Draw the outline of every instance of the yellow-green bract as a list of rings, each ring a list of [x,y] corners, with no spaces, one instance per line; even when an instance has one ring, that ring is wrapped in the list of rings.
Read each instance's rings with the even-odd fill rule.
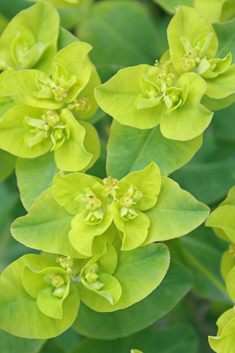
[[[200,104],[200,99],[206,91],[206,84],[204,80],[195,73],[187,73],[183,75],[177,80],[175,75],[168,71],[167,65],[162,69],[145,65],[139,65],[139,66],[123,69],[118,72],[114,77],[104,84],[96,88],[96,98],[100,107],[122,124],[144,129],[151,128],[159,124],[162,133],[166,138],[183,141],[190,140],[201,134],[206,129],[210,122],[213,114],[207,109]]]
[[[202,223],[208,215],[209,211],[207,206],[199,202],[191,195],[179,187],[177,183],[166,177],[161,177],[156,163],[152,163],[141,171],[133,172],[129,174],[120,181],[108,177],[103,181],[95,177],[80,173],[64,175],[59,172],[54,179],[53,188],[46,191],[37,199],[29,211],[28,215],[17,219],[12,226],[12,234],[19,241],[30,247],[50,252],[54,252],[77,257],[91,256],[102,251],[106,241],[112,244],[118,232],[122,242],[122,250],[130,250],[157,241],[161,241],[179,237],[191,231]]]
[[[231,65],[232,59],[230,52],[223,59],[216,57],[218,46],[218,40],[215,32],[209,21],[202,15],[194,9],[182,6],[169,24],[168,29],[168,34],[169,50],[172,63],[179,74],[193,71],[199,75],[205,80],[207,87],[205,94],[211,98],[216,99],[223,99],[229,96],[235,92],[234,80],[235,72],[235,64]]]
[[[143,248],[133,250],[129,252],[120,252],[120,246],[117,242],[114,247],[106,243],[104,250],[93,258],[83,259],[75,259],[70,257],[58,256],[55,261],[49,258],[37,255],[25,255],[10,265],[2,274],[0,280],[0,328],[14,335],[27,338],[50,338],[58,335],[70,327],[77,316],[80,299],[88,306],[94,310],[103,312],[113,311],[127,307],[143,299],[155,289],[162,281],[169,267],[169,252],[165,244],[151,244]]]
[[[227,198],[220,204],[218,208],[213,211],[206,222],[206,226],[212,227],[217,235],[223,239],[233,243],[229,246],[229,250],[224,253],[221,264],[221,271],[224,278],[229,295],[234,303],[235,301],[235,252],[234,244],[235,240],[235,186],[229,192]],[[217,324],[219,329],[216,337],[209,337],[209,342],[213,350],[214,350],[218,353],[232,353],[234,348],[235,328],[235,313],[234,308],[227,311],[218,319]]]
[[[17,70],[22,69],[37,69],[49,74],[51,73],[51,62],[57,50],[57,42],[59,31],[59,16],[54,7],[47,3],[39,2],[39,3],[17,14],[10,22],[2,34],[0,40],[0,66],[2,70],[9,69]],[[47,31],[49,27],[51,31]]]

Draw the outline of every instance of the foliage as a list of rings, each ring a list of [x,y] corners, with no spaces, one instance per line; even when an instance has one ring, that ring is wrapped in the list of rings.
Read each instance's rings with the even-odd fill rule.
[[[234,353],[235,313],[231,306],[235,299],[235,136],[234,121],[235,93],[234,2],[230,0],[191,0],[132,0],[124,1],[66,0],[37,1],[25,0],[11,0],[0,5],[0,156],[1,163],[0,182],[0,345],[2,353],[45,353],[106,352],[141,353],[160,352],[211,352],[207,340],[214,351],[220,353]],[[214,324],[219,316],[217,336]]]

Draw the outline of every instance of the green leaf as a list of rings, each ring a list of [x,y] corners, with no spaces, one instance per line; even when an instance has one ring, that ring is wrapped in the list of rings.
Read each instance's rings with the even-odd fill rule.
[[[0,161],[1,165],[0,174],[0,183],[8,177],[13,171],[14,170],[17,158],[17,157],[5,151],[0,149]]]
[[[64,350],[58,342],[54,339],[50,339],[49,341],[48,339],[42,349],[41,351],[40,349],[40,353],[49,353],[53,352],[60,353],[64,353],[66,352],[65,349]]]
[[[222,126],[224,126],[223,130],[228,135],[230,132],[233,137],[233,129],[229,130],[228,119],[231,119],[231,124],[232,126],[233,115],[221,112],[223,119],[219,121],[219,117],[218,116],[219,125],[217,125],[217,130],[215,135],[210,131],[204,135],[204,141],[202,147],[188,164],[179,170],[172,174],[172,178],[179,183],[181,187],[193,194],[197,199],[209,205],[218,202],[225,197],[228,191],[235,183],[235,170],[234,151],[235,145],[231,136],[225,140],[223,134],[223,140],[217,140],[216,136],[220,136]]]
[[[57,7],[61,8],[66,7],[64,8],[69,7],[74,7],[78,5],[80,3],[84,1],[85,0],[48,0],[48,3],[50,3]],[[29,1],[36,1],[34,0],[26,0]],[[35,0],[37,1],[39,0]]]
[[[2,274],[0,280],[0,314],[0,327],[6,331],[19,337],[43,339],[53,337],[68,329],[76,318],[79,305],[79,298],[75,285],[71,286],[70,292],[63,306],[63,319],[59,320],[50,318],[42,313],[39,309],[34,298],[29,295],[25,290],[22,283],[22,272],[25,265],[32,266],[37,270],[41,270],[42,268],[56,264],[55,261],[36,255],[25,255],[9,266]]]
[[[91,340],[87,340],[81,343],[74,348],[70,353],[85,353],[83,352],[95,353],[99,352],[106,353],[120,353],[120,347],[122,353],[133,353],[152,352],[156,351],[156,346],[160,353],[180,353],[184,352],[192,353],[196,353],[198,346],[198,339],[194,330],[186,326],[179,326],[162,330],[163,329],[158,330],[151,328],[137,333],[128,337],[111,341]],[[131,350],[134,347],[139,349],[135,349]]]
[[[140,63],[146,63],[152,65],[161,54],[160,45],[164,47],[161,51],[165,51],[165,42],[162,37],[158,32],[155,27],[158,23],[152,23],[150,15],[145,6],[137,2],[125,1],[107,1],[97,3],[93,5],[91,15],[84,17],[77,29],[76,33],[78,38],[91,44],[95,48],[91,54],[91,59],[95,64],[99,72],[104,67],[108,65],[123,67],[133,65],[137,65]],[[161,28],[158,26],[159,33]],[[115,50],[110,50],[111,47]]]
[[[46,340],[36,340],[30,339],[32,340],[24,339],[19,337],[13,336],[10,334],[4,331],[0,330],[0,337],[1,347],[2,353],[11,353],[15,352],[22,353],[38,353],[44,344]]]
[[[57,49],[58,51],[64,48],[68,45],[78,41],[78,38],[74,36],[71,32],[67,31],[65,28],[61,27],[60,26],[58,39],[57,46],[58,47]]]
[[[219,22],[221,15],[223,4],[226,1],[222,0],[207,0],[206,4],[204,0],[194,0],[194,7],[201,13],[211,22]]]
[[[229,20],[233,18],[234,18],[235,10],[234,1],[232,0],[226,0],[223,5],[222,12],[220,20],[222,22]]]
[[[179,185],[172,180],[162,176],[161,190],[156,205],[149,210],[145,211],[145,214],[150,218],[150,226],[147,238],[144,243],[145,244],[157,241],[161,241],[176,238],[186,234],[190,232],[201,224],[205,220],[209,213],[209,208],[205,205],[199,202],[190,194],[179,187]]]
[[[0,36],[6,27],[8,23],[8,19],[0,12]]]
[[[174,257],[174,251],[178,246],[178,250],[184,259],[184,263],[188,266],[194,278],[194,285],[193,289],[198,296],[211,300],[221,301],[230,303],[230,299],[227,292],[223,279],[220,273],[220,263],[223,252],[227,249],[227,243],[215,236],[214,232],[203,225],[179,240],[167,243],[170,249],[173,259]]]
[[[59,17],[57,12],[54,7],[47,3],[39,2],[39,3],[17,14],[11,21],[3,33],[0,40],[0,65],[4,68],[11,68],[15,70],[22,69],[30,69],[34,68],[43,71],[49,75],[51,72],[51,62],[57,50],[57,41],[59,30]],[[21,55],[20,49],[23,44],[28,49]],[[47,31],[49,27],[51,31]]]
[[[189,271],[181,265],[172,261],[169,269],[161,284],[146,298],[139,302],[125,309],[109,313],[100,313],[92,310],[81,302],[79,313],[72,327],[81,334],[90,338],[103,339],[114,339],[120,337],[126,336],[145,328],[161,318],[173,309],[173,308],[190,289],[192,284],[192,279]]]
[[[216,33],[219,43],[218,52],[217,50],[216,57],[223,59],[230,51],[232,55],[232,62],[235,62],[235,35],[234,31],[235,27],[235,19],[231,20],[224,23],[217,23],[213,24],[214,29]]]
[[[100,312],[110,312],[125,308],[143,299],[153,291],[162,281],[168,269],[169,263],[169,255],[168,250],[164,244],[151,244],[145,247],[139,248],[126,252],[120,251],[118,254],[118,262],[114,275],[120,284],[122,289],[122,296],[116,304],[112,305],[105,299],[86,289],[82,284],[78,284],[79,293],[82,301],[88,306],[94,310]]]
[[[11,228],[12,234],[15,239],[29,247],[39,249],[51,253],[55,253],[77,257],[80,255],[71,245],[68,234],[71,228],[71,221],[73,216],[57,203],[53,196],[51,188],[41,194],[30,209],[28,215],[21,217],[14,221]]]
[[[57,166],[56,166],[53,153],[49,152],[37,158],[29,159],[24,159],[18,158],[16,166],[16,171],[18,187],[19,187],[21,200],[26,210],[30,210],[29,209],[40,194],[52,186],[52,182],[54,177],[59,171]]]
[[[194,0],[152,0],[161,6],[163,7],[163,9],[171,14],[177,13],[176,12],[176,6],[180,6],[183,5],[191,7],[194,7]]]
[[[119,124],[115,119],[112,124],[108,146],[107,169],[107,174],[115,178],[120,179],[129,173],[136,170],[141,170],[153,161],[157,164],[161,171],[161,175],[166,176],[188,162],[200,147],[202,143],[202,136],[199,136],[189,141],[176,141],[167,139],[161,134],[159,126],[152,129],[148,129],[142,130]]]

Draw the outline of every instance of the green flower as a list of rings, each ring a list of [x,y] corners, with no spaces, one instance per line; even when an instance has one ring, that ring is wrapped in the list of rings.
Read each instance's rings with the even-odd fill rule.
[[[92,155],[85,150],[84,143],[85,134],[90,134],[90,130],[86,130],[74,117],[70,110],[64,109],[60,112],[41,108],[37,108],[25,105],[20,105],[9,110],[4,116],[0,123],[0,147],[5,150],[21,158],[33,158],[44,154],[48,151],[54,151],[55,159],[57,165],[59,169],[69,171],[75,171],[83,169],[91,162]]]
[[[73,280],[70,268],[62,268],[58,262],[43,256],[27,254],[20,258],[5,269],[0,278],[0,327],[9,332],[20,337],[31,338],[49,338],[59,335],[70,327],[76,318],[80,304],[80,300],[76,285]],[[65,258],[63,262],[70,261],[71,264],[71,259]]]
[[[69,233],[69,238],[74,248],[80,253],[86,256],[91,256],[99,251],[100,247],[102,251],[107,239],[111,244],[116,236],[115,230],[111,227],[112,219],[111,206],[109,197],[106,192],[106,190],[100,181],[88,175],[80,173],[75,173],[64,176],[60,173],[55,176],[53,183],[53,193],[56,200],[68,212],[74,216],[71,223],[72,228]]]
[[[18,94],[21,100],[26,104],[41,108],[56,109],[60,108],[65,104],[73,102],[77,97],[79,93],[83,90],[89,81],[91,76],[91,64],[86,54],[91,50],[91,46],[88,44],[80,42],[75,42],[60,50],[55,56],[52,62],[51,71],[51,77],[41,71],[35,70],[21,70],[8,75],[2,82],[0,86],[0,96],[6,96],[14,94]]]
[[[117,265],[117,254],[113,246],[107,243],[102,253],[93,257],[93,258],[88,261],[81,271],[80,277],[81,283],[85,288],[92,291],[108,300],[112,305],[116,303],[121,297],[122,291],[119,281],[113,275]]]
[[[41,70],[48,74],[51,74],[51,62],[57,50],[57,40],[59,32],[59,17],[57,12],[54,7],[47,3],[39,2],[39,3],[19,13],[13,18],[4,31],[0,39],[0,67],[2,70],[7,69],[19,70],[20,69],[32,69],[32,68]]]
[[[176,70],[181,74],[192,71],[204,78],[207,84],[207,89],[205,93],[207,95],[211,98],[218,99],[224,98],[235,92],[234,87],[232,91],[231,87],[235,74],[235,65],[231,65],[232,60],[231,53],[228,53],[224,59],[216,58],[216,54],[218,47],[218,40],[215,32],[209,21],[202,15],[194,9],[192,8],[181,6],[179,10],[170,23],[168,29],[168,39],[171,59]]]
[[[12,234],[19,241],[28,246],[50,252],[55,252],[76,257],[89,257],[102,252],[106,242],[112,244],[119,234],[121,241],[121,250],[129,250],[158,241],[168,240],[188,233],[200,225],[208,215],[209,211],[208,207],[194,199],[192,195],[181,189],[178,184],[168,178],[160,176],[160,172],[156,164],[152,163],[143,170],[132,172],[119,181],[109,178],[104,180],[81,173],[64,174],[58,172],[53,181],[53,187],[44,192],[35,202],[29,211],[28,215],[17,219],[12,226]]]
[[[23,285],[27,293],[32,297],[36,299],[38,306],[42,313],[46,315],[55,319],[62,319],[63,315],[63,303],[69,294],[70,284],[70,280],[69,275],[66,270],[56,267],[49,267],[44,269],[40,271],[35,271],[26,266],[25,265],[23,272],[22,279]]]
[[[170,60],[163,65],[161,64],[156,67],[152,67],[147,65],[141,65],[120,70],[117,74],[106,83],[96,88],[96,96],[98,103],[102,109],[122,124],[144,129],[151,128],[159,124],[162,133],[164,137],[171,139],[183,141],[190,140],[203,133],[209,124],[212,118],[212,113],[199,103],[207,88],[205,81],[195,73],[187,73],[181,76],[177,80],[177,75],[170,71],[172,66]]]

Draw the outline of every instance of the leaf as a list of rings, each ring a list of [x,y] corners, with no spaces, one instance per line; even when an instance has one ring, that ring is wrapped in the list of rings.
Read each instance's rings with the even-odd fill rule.
[[[227,292],[223,279],[220,272],[220,265],[222,254],[227,248],[227,242],[224,241],[215,236],[214,232],[203,225],[189,234],[183,237],[178,241],[169,242],[167,243],[174,259],[174,251],[178,246],[178,250],[182,255],[184,259],[184,263],[188,266],[194,278],[194,285],[193,289],[198,296],[211,300],[221,301],[230,303],[230,299]]]
[[[90,56],[92,61],[94,62],[98,70],[107,64],[114,65],[119,65],[126,66],[144,63],[152,65],[161,54],[158,44],[162,42],[161,36],[159,36],[154,24],[152,22],[146,7],[136,2],[110,1],[96,3],[92,9],[92,13],[88,16],[84,18],[77,29],[77,33],[78,38],[91,44],[94,48]]]
[[[8,177],[13,171],[14,170],[17,158],[17,157],[1,149],[0,150],[0,161],[1,165],[0,174],[0,183]]]
[[[41,351],[40,349],[40,353],[49,353],[53,352],[60,353],[65,353],[66,351],[57,343],[55,339],[50,339],[49,341],[48,339],[43,347]]]
[[[218,50],[216,54],[216,57],[223,59],[227,54],[231,52],[232,56],[232,62],[235,62],[235,19],[233,19],[233,20],[222,23],[217,23],[213,24],[213,26],[217,36],[219,44]]]
[[[191,161],[184,167],[174,173],[171,177],[180,184],[180,186],[194,195],[198,200],[210,205],[216,202],[218,202],[225,197],[228,191],[235,183],[235,161],[234,152],[235,144],[233,139],[225,140],[216,140],[216,135],[212,134],[212,131],[208,131],[208,133],[204,135],[204,141],[202,147]],[[226,122],[227,116],[223,114],[224,122]],[[226,128],[228,134],[228,129],[225,124],[224,130]],[[220,126],[224,123],[220,120]],[[230,119],[234,118],[231,114]]]
[[[57,44],[57,49],[58,51],[64,48],[68,45],[78,41],[78,40],[73,34],[62,27],[60,27],[59,32],[59,34]]]
[[[202,143],[202,136],[199,136],[189,141],[176,141],[167,139],[161,134],[159,126],[152,129],[148,129],[142,130],[127,126],[123,126],[114,120],[112,124],[108,146],[107,169],[107,175],[110,175],[114,178],[120,179],[132,171],[141,170],[153,161],[157,164],[161,171],[161,175],[166,176],[188,162],[200,147]]]
[[[220,111],[217,111],[214,115],[211,127],[213,128],[213,132],[217,140],[222,141],[228,141],[232,142],[235,141],[235,127],[234,120],[235,106],[235,102],[228,107],[227,108]]]
[[[134,352],[138,353],[145,352],[156,352],[156,346],[159,353],[180,353],[185,352],[192,353],[196,353],[198,346],[198,339],[194,330],[186,326],[180,326],[162,330],[158,330],[151,328],[137,333],[128,337],[121,338],[113,341],[87,340],[76,346],[70,353],[82,353],[87,352],[92,353],[96,353],[100,352],[105,353],[120,353],[120,347],[122,353],[127,353]],[[134,347],[139,349],[137,350],[130,350]]]
[[[181,189],[177,183],[170,179],[162,176],[161,190],[156,205],[149,210],[145,211],[145,214],[150,218],[150,226],[147,238],[143,244],[147,244],[153,242],[166,240],[176,238],[186,234],[190,232],[201,224],[205,220],[209,213],[209,208],[205,205],[199,202],[190,194],[184,190]]]
[[[129,251],[120,251],[118,255],[118,263],[115,271],[113,275],[120,283],[122,290],[122,296],[116,304],[112,305],[105,299],[86,289],[82,284],[78,284],[79,293],[82,301],[88,306],[94,310],[100,312],[110,312],[125,308],[143,299],[153,291],[162,281],[169,267],[169,255],[168,250],[164,244],[150,244],[150,245]]]
[[[16,167],[16,171],[18,186],[20,190],[20,194],[22,202],[24,206],[28,211],[34,202],[44,191],[52,186],[52,182],[54,177],[59,171],[55,163],[54,158],[54,154],[50,152],[37,158],[31,159],[24,159],[18,158]]]
[[[52,319],[42,313],[37,306],[36,300],[27,293],[23,286],[21,277],[24,266],[33,264],[34,268],[39,270],[46,266],[50,266],[56,262],[54,261],[38,255],[25,255],[10,265],[2,274],[0,280],[0,327],[10,333],[25,338],[32,338],[43,339],[53,337],[58,335],[70,327],[76,317],[79,306],[79,297],[75,286],[71,284],[70,292],[63,306],[63,319],[60,320]]]
[[[194,7],[194,0],[152,0],[157,3],[161,6],[163,7],[163,9],[172,14],[176,13],[176,6],[180,6],[183,5],[191,7]]]
[[[46,340],[34,340],[32,339],[30,340],[14,336],[2,330],[0,330],[0,334],[1,350],[2,353],[11,353],[15,352],[20,353],[38,353],[41,348],[44,344]]]
[[[170,267],[162,282],[149,296],[141,301],[123,310],[116,311],[111,313],[101,313],[94,311],[86,306],[82,302],[79,310],[79,314],[72,327],[81,334],[90,338],[103,339],[113,339],[131,334],[145,328],[161,318],[173,309],[173,308],[190,289],[192,284],[190,272],[184,267],[172,261]]]
[[[222,12],[220,20],[222,22],[229,20],[233,18],[234,18],[235,10],[234,1],[232,0],[226,0],[223,5]]]
[[[206,2],[203,0],[194,0],[194,7],[201,13],[211,22],[219,22],[222,10],[223,4],[226,1],[222,0],[207,0],[207,2]]]
[[[54,200],[51,188],[41,194],[30,209],[28,215],[21,217],[14,221],[11,229],[13,237],[18,241],[21,242],[27,246],[45,251],[51,253],[56,253],[68,256],[79,257],[79,253],[77,253],[70,243],[68,234],[71,228],[71,221],[74,216],[69,213]]]

